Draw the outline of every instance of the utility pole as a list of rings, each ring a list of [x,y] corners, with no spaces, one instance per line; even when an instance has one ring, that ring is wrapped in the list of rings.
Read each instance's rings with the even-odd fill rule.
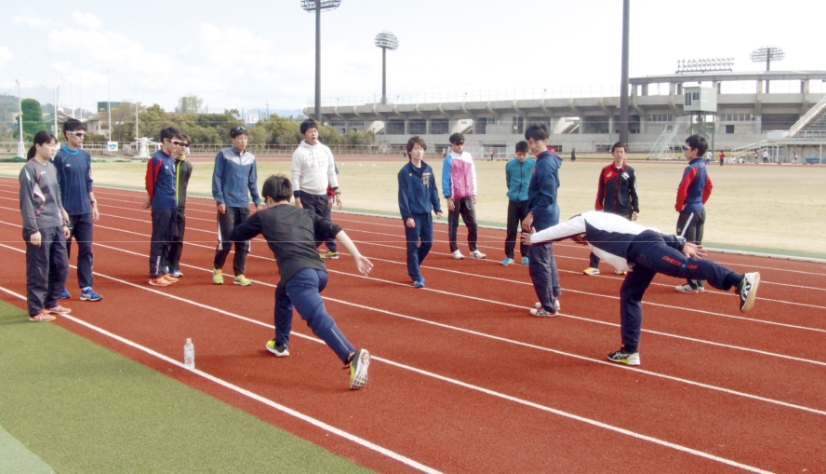
[[[135,129],[135,135],[136,143],[139,139],[139,128],[138,121],[139,115],[138,92],[138,81],[136,76],[135,80],[136,88],[135,115],[136,120]]]
[[[108,127],[108,142],[111,142],[111,135],[112,131],[111,120],[111,88],[110,71],[107,67],[107,71],[108,95],[107,100],[108,106],[107,104]],[[108,150],[108,143],[107,148]]]
[[[54,133],[56,137],[58,135],[57,116],[57,84],[49,80],[44,78],[45,81],[51,84],[52,84],[54,91]]]
[[[627,145],[629,138],[629,104],[628,98],[629,76],[629,51],[630,9],[630,0],[623,0],[622,40],[622,55],[621,76],[620,99],[620,128],[619,141]],[[609,133],[614,132],[609,129]]]
[[[61,80],[65,81],[70,83],[71,87],[71,114],[72,118],[75,118],[74,99],[74,95],[73,82],[69,80],[62,76],[61,75]]]
[[[23,127],[22,104],[22,100],[20,84],[17,78],[15,81],[18,87],[18,101],[19,109],[18,117],[19,127],[18,134],[19,136],[17,152],[17,156],[22,158],[26,156],[26,155],[23,143]]]

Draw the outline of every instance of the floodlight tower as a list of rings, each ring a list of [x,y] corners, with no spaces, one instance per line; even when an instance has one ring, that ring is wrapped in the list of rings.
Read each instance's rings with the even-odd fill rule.
[[[61,75],[61,80],[64,81],[69,82],[69,83],[71,87],[71,114],[72,118],[75,118],[74,100],[74,96],[73,81],[71,81],[62,76]]]
[[[57,84],[54,82],[44,78],[45,81],[53,85],[54,93],[54,133],[56,137],[58,135],[57,116],[57,104],[58,100],[57,95]]]
[[[770,67],[771,61],[782,61],[785,57],[785,53],[781,48],[768,46],[759,48],[753,51],[750,56],[753,62],[766,62],[766,72],[770,71]],[[769,82],[767,79],[766,84],[766,93],[769,93]]]
[[[320,111],[321,105],[320,65],[321,61],[320,38],[321,12],[335,9],[339,7],[342,0],[301,0],[301,5],[304,10],[308,12],[315,12],[316,20],[316,41],[315,50],[316,54],[315,71],[315,102],[314,117],[319,123],[321,120],[321,115]]]
[[[375,38],[374,42],[375,46],[382,49],[382,95],[381,104],[387,104],[386,87],[386,52],[388,49],[392,51],[397,49],[399,44],[397,37],[392,33],[388,31],[381,31]]]
[[[17,156],[22,158],[26,156],[26,154],[23,143],[23,127],[22,104],[22,100],[20,84],[17,78],[15,81],[18,87],[18,103],[19,107],[18,120],[19,126],[18,133],[19,139],[18,141]]]
[[[621,76],[620,99],[620,129],[619,138],[620,142],[627,144],[629,139],[629,101],[628,97],[629,79],[629,49],[630,36],[629,32],[630,28],[630,0],[623,0],[622,39],[622,53]],[[609,134],[614,131],[609,130]]]

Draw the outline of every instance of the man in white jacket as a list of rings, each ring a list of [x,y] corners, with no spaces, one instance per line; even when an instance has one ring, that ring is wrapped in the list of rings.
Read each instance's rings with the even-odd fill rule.
[[[642,318],[642,297],[656,274],[660,273],[679,278],[703,279],[715,288],[727,291],[734,287],[740,298],[740,312],[748,312],[754,304],[760,279],[760,273],[739,274],[723,266],[704,259],[706,252],[702,246],[687,242],[684,238],[663,233],[627,220],[619,215],[597,211],[589,211],[537,233],[523,234],[522,241],[527,245],[563,240],[570,238],[578,243],[587,244],[595,255],[618,270],[628,272],[620,291],[622,349],[608,354],[609,361],[631,365],[640,365],[639,346]]]
[[[330,149],[319,141],[319,124],[313,119],[306,119],[300,126],[300,131],[304,139],[293,154],[291,168],[291,178],[296,207],[309,209],[320,216],[331,221],[331,207],[335,201],[338,205],[338,209],[342,208],[341,192],[339,191],[333,154]],[[329,250],[320,255],[323,259],[339,259],[335,239],[324,242]]]

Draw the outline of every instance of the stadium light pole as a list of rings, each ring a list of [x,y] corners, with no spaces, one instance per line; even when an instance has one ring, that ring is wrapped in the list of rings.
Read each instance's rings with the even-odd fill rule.
[[[18,88],[18,103],[19,107],[18,118],[19,126],[18,133],[19,139],[18,141],[17,156],[22,158],[26,156],[24,147],[23,142],[23,131],[22,100],[21,89],[19,81],[15,78]]]
[[[75,118],[74,99],[74,97],[73,82],[69,80],[62,76],[61,75],[61,80],[64,81],[69,82],[69,83],[71,87],[71,114],[72,118]]]
[[[620,100],[620,128],[619,141],[623,143],[627,144],[629,139],[629,103],[628,98],[629,76],[629,44],[630,14],[630,0],[623,0],[622,39],[622,54]],[[609,129],[609,134],[613,132]]]
[[[753,62],[766,62],[766,72],[770,71],[770,65],[772,61],[782,61],[785,57],[785,53],[781,48],[775,47],[762,47],[755,50],[751,53],[750,57]],[[766,93],[769,93],[769,82],[767,79],[766,84]]]
[[[45,78],[44,79],[45,81],[51,84],[52,84],[54,92],[54,133],[56,137],[58,135],[57,118],[57,84]]]
[[[381,102],[383,105],[387,105],[386,84],[386,52],[388,49],[392,51],[397,49],[399,44],[397,37],[392,33],[388,31],[381,31],[375,38],[374,42],[375,46],[382,49],[382,98]]]
[[[301,0],[301,6],[306,11],[315,13],[316,26],[315,47],[315,102],[314,117],[320,124],[321,120],[321,81],[320,77],[321,55],[320,35],[321,21],[321,12],[335,9],[339,7],[342,0]]]

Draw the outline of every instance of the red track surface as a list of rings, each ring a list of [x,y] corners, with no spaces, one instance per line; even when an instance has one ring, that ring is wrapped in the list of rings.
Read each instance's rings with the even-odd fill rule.
[[[437,470],[452,472],[689,472],[726,472],[752,468],[780,472],[826,472],[826,265],[718,254],[712,258],[739,271],[758,269],[763,276],[756,307],[746,316],[738,312],[736,296],[712,290],[700,295],[680,295],[672,289],[679,281],[659,276],[646,295],[641,367],[634,369],[606,363],[604,354],[619,347],[618,290],[622,279],[612,274],[589,278],[579,273],[587,264],[587,249],[567,243],[555,246],[563,289],[561,318],[533,318],[527,312],[536,299],[524,266],[501,267],[503,231],[480,230],[480,246],[490,259],[457,261],[448,257],[445,226],[436,225],[437,242],[423,269],[428,288],[413,290],[405,270],[404,238],[399,220],[337,214],[335,218],[376,266],[368,279],[357,274],[349,256],[329,263],[330,282],[324,294],[329,311],[350,340],[374,354],[368,387],[355,393],[346,389],[347,374],[328,347],[294,333],[310,334],[297,314],[288,359],[277,359],[263,349],[272,334],[273,292],[278,279],[273,258],[263,241],[254,241],[246,274],[256,282],[248,288],[210,283],[216,224],[212,201],[189,199],[183,280],[169,288],[148,287],[149,212],[140,208],[142,194],[97,188],[96,193],[103,215],[95,229],[95,289],[106,298],[98,304],[79,302],[75,271],[67,285],[75,298],[66,302],[76,317],[178,361],[186,337],[195,341],[199,370]],[[383,472],[416,471],[413,467],[294,417],[61,317],[60,325],[361,464]],[[0,179],[0,254],[6,263],[1,287],[25,295],[25,259],[20,231],[16,181]],[[4,300],[25,308],[25,303],[2,292]]]

